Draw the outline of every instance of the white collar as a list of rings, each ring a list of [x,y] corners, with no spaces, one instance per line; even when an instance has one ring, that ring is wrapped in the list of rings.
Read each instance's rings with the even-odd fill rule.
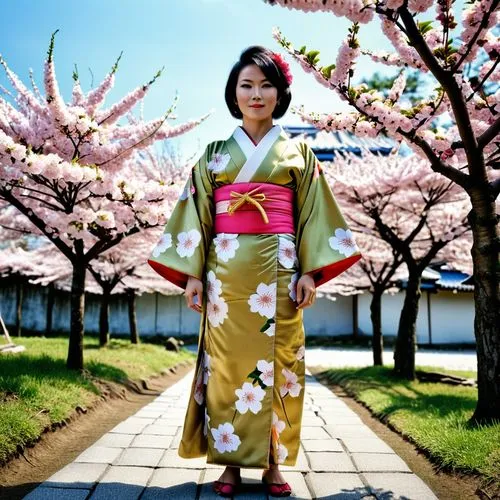
[[[233,137],[243,152],[246,158],[246,162],[240,170],[234,182],[249,182],[273,145],[282,132],[282,127],[277,124],[272,127],[260,141],[256,146],[241,127],[237,127],[233,133]]]

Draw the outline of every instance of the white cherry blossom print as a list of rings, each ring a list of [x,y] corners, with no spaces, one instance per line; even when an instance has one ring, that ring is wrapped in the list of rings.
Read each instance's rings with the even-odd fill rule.
[[[202,405],[204,401],[205,387],[204,388],[203,377],[203,372],[199,371],[196,381],[195,386],[195,388],[193,396],[198,405]]]
[[[351,231],[350,229],[345,230],[341,228],[337,228],[335,231],[334,236],[330,237],[328,241],[331,248],[348,257],[355,253],[355,252],[359,251]]]
[[[157,257],[166,250],[172,246],[172,235],[169,233],[165,233],[160,239],[157,245],[154,249],[152,253],[153,257]]]
[[[203,432],[206,437],[207,435],[209,426],[210,418],[207,411],[207,407],[205,405],[205,409],[204,411],[205,415],[204,422],[204,427]]]
[[[201,241],[201,237],[200,232],[194,229],[187,232],[182,232],[177,235],[177,239],[178,241],[177,245],[176,250],[179,256],[183,258],[186,257],[191,257]]]
[[[208,383],[208,378],[210,377],[211,373],[210,368],[211,360],[211,356],[205,351],[204,350],[203,365],[203,383],[206,384]]]
[[[248,301],[251,312],[256,312],[265,317],[270,318],[274,318],[276,311],[276,282],[269,285],[262,283],[260,283],[257,288],[256,293],[251,295]]]
[[[209,301],[207,304],[207,313],[209,322],[212,326],[217,327],[223,323],[228,316],[228,306],[225,301],[222,297],[218,297],[216,301]]]
[[[207,296],[209,301],[214,302],[218,300],[222,292],[222,287],[221,289],[222,284],[221,280],[217,279],[215,274],[212,270],[207,273],[207,279],[206,288]]]
[[[275,327],[276,327],[275,323],[271,323],[270,325],[264,332],[267,336],[271,337],[275,335]]]
[[[302,347],[301,345],[297,351],[296,355],[296,359],[299,361],[300,361],[304,360],[305,352],[305,347],[303,344]]]
[[[241,443],[241,441],[238,435],[234,434],[234,427],[228,422],[219,425],[218,428],[211,428],[211,432],[214,439],[214,445],[218,452],[222,453],[236,451]]]
[[[277,451],[278,459],[278,464],[283,464],[285,461],[288,455],[288,450],[284,445],[280,444],[279,443]]]
[[[261,402],[265,395],[265,391],[259,386],[253,386],[250,382],[245,382],[240,389],[236,389],[235,392],[239,399],[235,403],[236,408],[239,412],[243,414],[249,410],[256,415],[262,408]]]
[[[283,237],[279,237],[278,254],[278,261],[284,268],[288,269],[292,269],[297,263],[297,258],[295,244],[291,241]]]
[[[265,360],[259,360],[257,363],[257,368],[261,373],[259,376],[260,380],[267,386],[272,386],[274,379],[274,364]]]
[[[290,299],[295,302],[297,299],[297,294],[296,296],[297,290],[297,284],[299,277],[299,273],[294,273],[291,278],[290,284],[288,286]]]
[[[283,430],[284,430],[286,425],[284,421],[279,420],[278,415],[274,412],[273,411],[272,425],[275,430],[277,435],[279,436]]]
[[[218,233],[214,239],[215,247],[215,251],[219,259],[224,262],[228,262],[230,259],[235,257],[236,250],[238,249],[240,245],[238,241],[238,234]]]
[[[210,162],[207,164],[207,168],[215,173],[220,173],[225,169],[231,158],[229,154],[214,153],[212,157]]]
[[[294,373],[290,371],[283,367],[282,373],[285,378],[285,382],[280,388],[280,394],[282,398],[288,394],[292,397],[298,397],[300,393],[302,386],[301,384],[297,382],[298,376]]]

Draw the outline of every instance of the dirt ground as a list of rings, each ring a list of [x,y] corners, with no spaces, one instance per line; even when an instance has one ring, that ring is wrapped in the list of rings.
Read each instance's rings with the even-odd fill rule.
[[[170,372],[147,380],[147,389],[137,387],[136,390],[108,383],[104,384],[104,388],[108,396],[97,401],[92,408],[88,408],[86,413],[76,412],[70,417],[68,425],[42,434],[41,438],[33,447],[25,449],[23,455],[13,459],[0,468],[0,498],[12,500],[21,499],[33,489],[63,467],[74,460],[78,455],[123,420],[136,413],[139,409],[152,401],[166,389],[184,376],[191,368],[192,364],[188,363],[175,366],[175,373]],[[136,392],[137,388],[141,393]]]
[[[391,429],[371,414],[367,408],[344,392],[342,387],[328,382],[319,376],[323,370],[319,367],[309,367],[312,374],[314,375],[352,409],[357,413],[361,420],[394,450],[408,465],[413,472],[426,482],[440,500],[461,500],[479,498],[483,499],[498,498],[489,496],[481,490],[481,480],[477,477],[440,470],[413,444],[407,440],[397,432]]]

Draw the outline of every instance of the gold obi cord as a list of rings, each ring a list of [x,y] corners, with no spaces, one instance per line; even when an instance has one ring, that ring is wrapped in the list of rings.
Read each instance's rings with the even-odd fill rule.
[[[249,203],[255,206],[260,212],[265,223],[269,223],[269,220],[265,210],[260,202],[267,200],[265,199],[270,200],[270,198],[266,198],[265,194],[261,193],[254,193],[260,188],[258,187],[244,194],[233,191],[231,191],[230,196],[237,199],[231,203],[227,210],[227,214],[231,215],[239,208],[245,203]]]

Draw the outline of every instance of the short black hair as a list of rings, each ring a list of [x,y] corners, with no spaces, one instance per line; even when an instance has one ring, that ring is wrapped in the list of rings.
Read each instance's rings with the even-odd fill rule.
[[[226,85],[225,92],[225,100],[231,114],[234,118],[241,119],[243,116],[236,103],[236,87],[239,75],[242,69],[247,66],[255,64],[259,67],[271,84],[277,88],[278,94],[278,103],[273,112],[272,117],[276,119],[281,118],[286,112],[290,104],[291,98],[291,94],[290,87],[281,68],[276,63],[273,59],[273,52],[266,48],[261,46],[250,46],[241,53],[239,60],[234,65],[230,72]]]

